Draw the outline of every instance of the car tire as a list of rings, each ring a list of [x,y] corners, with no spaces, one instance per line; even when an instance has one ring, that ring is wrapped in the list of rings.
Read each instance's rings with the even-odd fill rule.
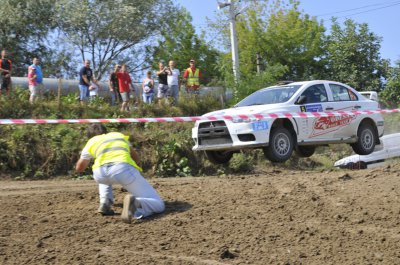
[[[310,157],[315,153],[316,147],[314,146],[297,146],[297,149],[296,147],[295,151],[297,155],[297,156],[307,158],[305,157]]]
[[[291,156],[293,152],[294,146],[294,141],[293,136],[288,129],[282,127],[278,128],[271,129],[270,140],[269,145],[263,149],[265,157],[271,161],[271,162],[275,162],[282,163],[288,160]]]
[[[212,163],[217,164],[227,164],[231,159],[233,155],[233,152],[229,151],[205,151],[205,153],[207,157]]]
[[[359,126],[357,134],[357,142],[351,145],[355,153],[359,154],[360,155],[368,155],[372,153],[374,151],[376,142],[376,131],[374,127],[374,126],[369,123],[363,123]]]

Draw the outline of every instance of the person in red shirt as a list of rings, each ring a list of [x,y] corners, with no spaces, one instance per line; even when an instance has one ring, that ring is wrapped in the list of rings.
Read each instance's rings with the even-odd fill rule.
[[[195,67],[195,60],[191,58],[190,63],[190,67],[185,70],[183,78],[184,78],[186,85],[186,90],[188,93],[197,94],[199,93],[200,83],[200,79],[202,78],[202,74],[200,70]]]
[[[28,82],[30,94],[30,96],[29,100],[31,104],[34,104],[36,100],[39,93],[39,89],[37,81],[37,78],[36,69],[32,67],[29,67],[28,70]]]
[[[120,92],[123,103],[122,104],[121,111],[129,111],[129,106],[130,94],[131,90],[133,91],[132,79],[127,71],[127,67],[124,63],[124,65],[122,65],[121,70],[117,73],[116,74],[118,79]]]

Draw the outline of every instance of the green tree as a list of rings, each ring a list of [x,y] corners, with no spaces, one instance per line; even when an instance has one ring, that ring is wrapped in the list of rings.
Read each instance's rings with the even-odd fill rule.
[[[65,40],[78,50],[82,60],[90,59],[96,76],[100,77],[109,69],[110,65],[116,61],[127,60],[131,65],[131,69],[136,67],[139,68],[144,64],[138,60],[140,55],[136,48],[147,41],[152,37],[157,36],[162,28],[166,25],[165,17],[174,16],[175,8],[170,0],[150,0],[146,1],[136,0],[58,0],[55,6],[56,12],[55,20],[59,31],[65,35]]]
[[[380,94],[381,100],[386,106],[391,108],[394,107],[398,107],[400,104],[400,61],[397,61],[394,67],[389,67],[388,73],[387,82],[384,89],[383,90]]]
[[[236,85],[232,82],[232,66],[230,53],[225,53],[223,66],[229,72],[224,74],[225,79],[229,81],[229,85],[235,87],[235,94],[237,101],[249,93],[272,84],[280,79],[293,80],[318,78],[323,68],[325,29],[322,24],[315,19],[299,11],[297,1],[277,1],[255,1],[250,3],[246,2],[247,11],[236,16],[241,79],[240,83]],[[230,48],[230,33],[226,23],[220,19],[210,25],[219,31],[219,35],[224,37],[220,43],[225,44],[226,48]],[[236,1],[237,6],[241,4]]]
[[[13,62],[13,75],[18,76],[23,76],[27,71],[27,67],[32,61],[32,57],[40,57],[45,53],[50,53],[51,49],[46,45],[46,38],[49,32],[54,26],[52,19],[54,12],[54,4],[55,0],[2,0],[0,4],[0,45],[1,49],[5,49],[9,51],[9,56]]]
[[[150,58],[153,68],[158,69],[158,64],[160,60],[166,61],[173,60],[176,62],[176,67],[182,71],[189,67],[189,60],[192,58],[196,60],[196,65],[201,69],[205,82],[208,83],[212,80],[218,78],[220,75],[220,70],[217,64],[220,55],[219,52],[206,42],[203,37],[199,36],[196,33],[192,23],[192,18],[186,9],[181,7],[177,12],[177,15],[169,18],[168,24],[162,29],[160,38],[156,46],[152,47],[151,58]]]
[[[385,65],[388,63],[380,57],[381,38],[370,31],[366,23],[359,24],[348,18],[344,23],[343,29],[335,18],[333,22],[331,29],[331,33],[328,37],[327,54],[327,60],[328,78],[337,81],[347,83],[358,90],[375,90],[380,91],[383,87],[382,78],[386,76]]]
[[[325,29],[321,22],[317,22],[316,18],[302,13],[298,9],[296,4],[288,10],[280,10],[270,16],[264,37],[264,44],[260,52],[262,56],[266,61],[267,65],[281,64],[289,68],[284,78],[290,80],[307,80],[321,77],[321,69],[323,69],[324,41],[324,36]]]

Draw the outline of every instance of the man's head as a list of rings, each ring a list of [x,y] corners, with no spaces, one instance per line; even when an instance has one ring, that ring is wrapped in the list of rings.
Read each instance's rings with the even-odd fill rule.
[[[121,68],[121,65],[117,64],[116,64],[114,68],[114,72],[119,72]]]
[[[175,63],[172,59],[170,62],[169,60],[169,67],[172,69],[176,68],[175,67]]]
[[[196,60],[192,59],[189,61],[190,67],[195,67],[195,61]]]
[[[123,64],[121,67],[121,71],[123,72],[127,72],[128,68],[126,64]]]
[[[90,60],[86,60],[84,61],[84,65],[86,68],[90,68],[90,62],[91,64]]]
[[[2,50],[1,53],[1,57],[3,58],[7,58],[8,54],[6,50]]]
[[[38,65],[40,64],[40,59],[36,58],[33,59],[33,64]]]
[[[150,78],[151,78],[152,74],[152,72],[150,71],[147,72],[147,77]]]
[[[164,67],[164,62],[160,61],[159,64],[159,68],[161,71]]]
[[[102,124],[94,123],[95,124],[91,124],[87,129],[87,137],[90,138],[91,138],[98,135],[106,134],[107,132],[107,131],[106,127]]]

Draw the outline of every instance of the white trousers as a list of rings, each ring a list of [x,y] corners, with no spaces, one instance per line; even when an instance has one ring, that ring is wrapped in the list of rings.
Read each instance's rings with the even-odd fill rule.
[[[159,213],[165,211],[165,204],[154,188],[149,184],[136,168],[127,163],[112,163],[101,166],[93,171],[93,176],[95,180],[99,185],[100,204],[109,200],[113,202],[114,200],[112,189],[112,184],[120,184],[130,193],[136,198],[137,211],[134,213],[134,217],[139,218],[148,216],[155,213]]]

